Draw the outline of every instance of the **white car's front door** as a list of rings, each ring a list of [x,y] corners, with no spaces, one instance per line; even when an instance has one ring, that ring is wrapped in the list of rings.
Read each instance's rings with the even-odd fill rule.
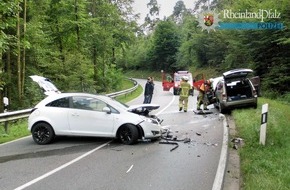
[[[113,133],[114,129],[115,118],[113,113],[107,113],[103,111],[103,107],[107,107],[107,104],[102,101],[95,98],[88,97],[82,96],[72,97],[72,101],[73,109],[70,110],[69,117],[69,125],[72,133],[76,135],[99,136],[108,137],[112,137],[115,135],[111,133]]]

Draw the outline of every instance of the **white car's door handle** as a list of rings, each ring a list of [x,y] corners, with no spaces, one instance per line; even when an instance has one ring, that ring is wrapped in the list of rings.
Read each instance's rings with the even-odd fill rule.
[[[78,116],[80,115],[76,113],[72,113],[72,116]]]

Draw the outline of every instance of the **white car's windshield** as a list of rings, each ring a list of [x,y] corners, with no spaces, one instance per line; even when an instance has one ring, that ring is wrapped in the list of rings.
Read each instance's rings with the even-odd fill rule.
[[[123,109],[127,109],[129,106],[121,102],[117,101],[117,100],[107,96],[103,96],[102,98],[108,102],[111,102],[111,104],[113,107],[117,107]]]

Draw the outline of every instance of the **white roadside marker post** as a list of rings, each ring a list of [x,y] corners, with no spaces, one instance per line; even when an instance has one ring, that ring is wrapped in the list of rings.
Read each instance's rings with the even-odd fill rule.
[[[268,111],[268,104],[264,104],[262,107],[261,121],[260,136],[260,144],[265,145],[266,137],[266,129],[267,125]]]

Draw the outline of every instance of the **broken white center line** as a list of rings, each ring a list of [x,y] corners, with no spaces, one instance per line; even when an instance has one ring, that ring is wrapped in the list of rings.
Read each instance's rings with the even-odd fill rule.
[[[129,173],[130,171],[133,167],[133,165],[130,165],[132,166],[128,169],[126,173]]]

